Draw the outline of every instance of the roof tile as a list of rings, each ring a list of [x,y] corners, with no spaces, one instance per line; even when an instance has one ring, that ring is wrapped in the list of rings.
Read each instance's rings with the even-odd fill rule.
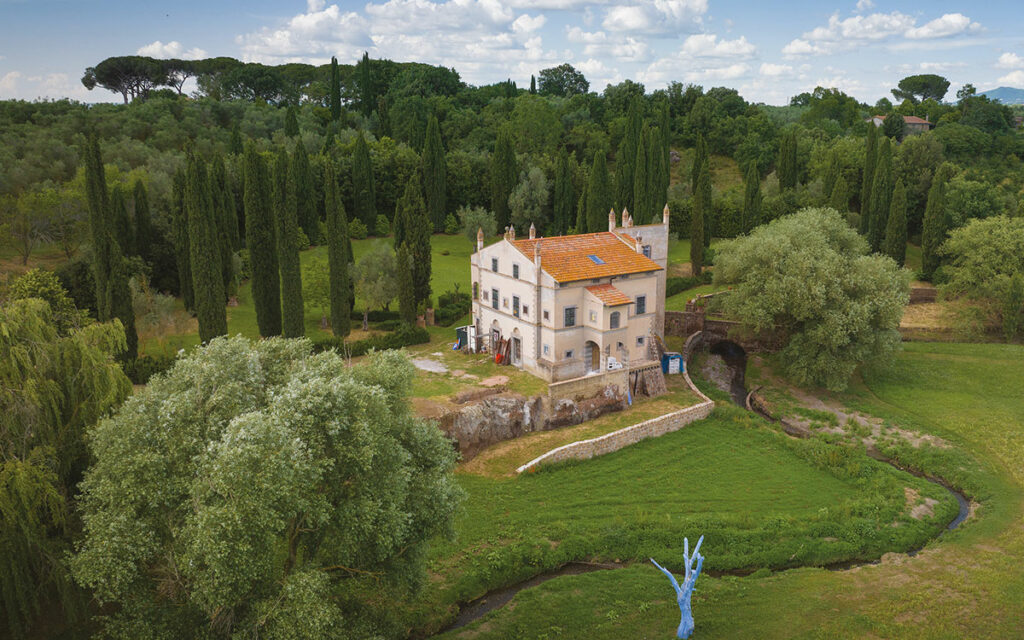
[[[518,250],[529,258],[533,258],[535,245],[539,243],[542,269],[560,283],[620,275],[656,271],[662,269],[657,263],[639,253],[616,234],[609,232],[596,233],[533,239],[525,239],[510,241]]]
[[[586,287],[586,290],[594,295],[607,306],[618,306],[634,302],[627,295],[617,288],[610,284],[601,284]]]

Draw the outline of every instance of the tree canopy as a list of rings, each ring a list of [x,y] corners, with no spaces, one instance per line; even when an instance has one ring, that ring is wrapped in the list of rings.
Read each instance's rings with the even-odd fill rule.
[[[899,101],[910,99],[915,104],[931,98],[940,102],[947,93],[950,83],[946,78],[935,74],[920,74],[906,77],[899,81],[898,87],[891,90],[894,97]]]

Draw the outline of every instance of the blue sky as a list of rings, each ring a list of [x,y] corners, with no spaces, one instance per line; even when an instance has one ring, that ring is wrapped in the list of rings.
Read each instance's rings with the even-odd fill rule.
[[[138,53],[160,57],[228,56],[271,64],[290,61],[325,62],[333,55],[352,63],[366,50],[373,57],[429,62],[456,68],[467,82],[481,85],[511,77],[524,87],[539,69],[569,61],[585,73],[594,91],[626,78],[642,81],[650,91],[673,81],[737,88],[747,100],[778,104],[816,86],[836,87],[868,103],[886,95],[901,77],[915,73],[938,73],[951,79],[950,97],[967,81],[982,90],[1004,85],[1024,88],[1024,16],[1018,2],[942,2],[922,3],[855,0],[832,4],[803,0],[782,3],[729,0],[635,0],[631,2],[572,0],[374,0],[370,2],[333,2],[322,0],[229,2],[186,0],[167,2],[60,0],[0,0],[0,98],[71,97],[87,101],[116,101],[120,97],[100,89],[89,92],[78,82],[84,69],[108,56]]]

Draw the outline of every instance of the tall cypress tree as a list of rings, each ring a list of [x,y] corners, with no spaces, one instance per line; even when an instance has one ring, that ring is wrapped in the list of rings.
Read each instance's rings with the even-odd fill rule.
[[[295,183],[297,210],[297,220],[300,227],[306,235],[311,244],[318,245],[320,241],[319,232],[319,219],[316,192],[314,186],[313,172],[308,155],[303,144],[299,142],[295,147],[292,159],[293,171],[295,178]]]
[[[639,99],[633,99],[630,104],[627,113],[626,128],[615,158],[616,163],[615,172],[616,181],[615,185],[614,200],[619,209],[629,209],[632,213],[635,208],[634,203],[635,176],[637,157],[637,151],[642,133],[642,123],[639,111]],[[643,218],[637,217],[638,222]]]
[[[946,183],[955,175],[955,170],[950,163],[944,163],[935,172],[928,195],[926,207],[922,223],[922,263],[923,279],[930,281],[940,265],[939,248],[945,240],[947,231],[945,208],[946,204]]]
[[[361,112],[365,117],[369,117],[372,112],[373,104],[373,97],[374,93],[372,83],[372,77],[368,53],[364,51],[364,55],[359,64],[359,80],[360,102]]]
[[[92,249],[92,265],[96,291],[97,313],[100,322],[110,320],[111,314],[107,296],[109,278],[110,252],[108,221],[110,206],[109,197],[98,140],[95,132],[91,131],[88,135],[84,151],[85,181]]]
[[[341,116],[340,76],[337,58],[332,55],[330,70],[329,95],[329,102],[331,113],[331,119],[336,122],[340,120]]]
[[[837,150],[833,150],[830,156],[830,162],[824,177],[824,194],[832,194],[835,184],[841,172],[841,167],[839,155]]]
[[[368,146],[361,131],[356,138],[353,154],[352,176],[353,218],[361,221],[371,233],[376,226],[375,178]]]
[[[229,153],[233,155],[241,155],[244,150],[244,146],[239,124],[236,120],[232,127],[229,142]]]
[[[379,127],[379,131],[382,137],[392,137],[392,130],[389,112],[387,102],[385,96],[378,96],[377,101],[377,110]]]
[[[205,165],[194,152],[189,152],[185,197],[185,206],[188,222],[191,267],[200,340],[204,343],[216,337],[227,333],[227,323],[225,303],[226,298],[221,263],[221,248],[210,187],[209,176]]]
[[[280,336],[282,328],[279,267],[275,225],[269,185],[269,173],[264,159],[253,145],[249,143],[245,151],[244,203],[246,221],[246,246],[249,252],[251,268],[251,287],[259,332],[262,337]]]
[[[648,144],[650,137],[650,127],[645,127],[641,135],[637,146],[633,172],[634,176],[633,201],[631,212],[639,224],[648,224],[652,207],[652,198],[649,169]]]
[[[795,132],[791,130],[783,136],[780,145],[779,155],[777,163],[777,175],[779,182],[780,190],[787,190],[794,189],[797,185],[798,180],[797,169],[797,145]]]
[[[870,200],[873,189],[873,182],[877,160],[878,135],[877,128],[872,123],[868,128],[864,166],[862,174],[862,185],[860,195],[860,232],[866,236],[868,235],[871,207]]]
[[[896,261],[901,268],[905,262],[907,235],[907,200],[905,188],[902,179],[898,179],[893,192],[889,215],[885,232],[885,237],[882,249],[884,253]]]
[[[125,331],[126,343],[126,350],[120,354],[120,358],[127,362],[134,361],[138,356],[138,337],[135,325],[135,317],[130,288],[128,266],[117,242],[112,240],[110,244],[110,260],[107,299],[111,312],[111,318],[120,320]]]
[[[536,94],[537,90],[536,89],[536,81],[535,76],[531,74],[530,86],[529,93],[532,94]]]
[[[761,224],[761,215],[762,197],[760,187],[760,176],[755,162],[750,162],[747,168],[744,187],[744,199],[742,212],[741,233],[745,234]]]
[[[124,256],[131,256],[136,255],[134,237],[134,232],[130,217],[128,213],[124,189],[119,185],[115,185],[111,190],[110,200],[111,222],[111,228],[114,238],[118,243]]]
[[[510,128],[506,124],[499,131],[494,152],[491,159],[490,175],[491,197],[491,208],[494,213],[499,231],[503,230],[509,223],[509,210],[508,199],[517,182],[518,172]]]
[[[233,264],[234,246],[237,242],[237,221],[234,210],[234,203],[231,196],[227,173],[223,157],[218,153],[210,166],[210,190],[214,209],[213,213],[217,230],[223,280],[226,296],[237,295],[237,289]]]
[[[604,149],[598,149],[595,155],[588,182],[586,201],[586,233],[592,233],[607,231],[608,225],[608,215],[613,205],[613,196],[611,180],[608,172]]]
[[[439,126],[436,116],[431,115],[428,121],[424,146],[421,158],[421,163],[424,180],[425,201],[434,234],[443,231],[446,212],[446,169],[445,152],[441,138]]]
[[[576,200],[573,187],[573,177],[568,153],[564,147],[559,152],[555,168],[553,212],[553,231],[555,235],[564,235],[572,222],[573,207]]]
[[[829,204],[830,207],[841,213],[845,213],[849,211],[849,187],[844,177],[840,174],[836,180],[830,195]]]
[[[396,254],[396,265],[398,285],[399,313],[402,320],[409,324],[415,323],[416,317],[416,299],[413,273],[414,269],[413,261],[407,243],[401,243],[398,248]]]
[[[135,238],[135,247],[138,255],[148,262],[152,262],[152,245],[154,238],[147,191],[145,185],[141,179],[135,179],[133,186],[133,203]]]
[[[695,195],[697,192],[697,185],[701,171],[705,162],[709,161],[709,155],[706,141],[701,131],[698,135],[694,150],[694,158],[691,167],[691,193]]]
[[[574,231],[577,234],[587,233],[587,195],[588,191],[587,184],[584,184],[584,187],[581,191],[576,210],[576,215]],[[586,181],[589,184],[589,174]]]
[[[280,205],[278,227],[280,233],[278,242],[282,295],[282,335],[287,338],[300,337],[304,335],[304,316],[298,236],[298,204],[296,188],[297,178],[294,157],[290,163],[282,151],[275,166],[276,170],[285,174],[276,177],[275,182],[280,193],[277,199]]]
[[[698,181],[697,197],[700,201],[703,214],[703,236],[705,249],[709,248],[714,229],[714,217],[712,197],[712,188],[710,166],[710,162],[708,159],[702,172],[702,177]]]
[[[408,245],[408,250],[413,263],[412,278],[416,305],[429,299],[431,292],[430,282],[431,274],[431,224],[422,195],[420,177],[417,172],[409,180],[398,206],[403,209],[403,215],[407,224],[404,243]]]
[[[329,275],[331,328],[335,336],[346,336],[350,331],[351,287],[348,255],[348,234],[346,214],[339,193],[337,179],[333,161],[327,157],[325,169],[325,205],[327,220],[327,244]]]
[[[299,135],[300,131],[297,119],[297,116],[295,107],[289,106],[286,111],[284,132],[287,137],[295,137]]]
[[[172,184],[172,241],[175,251],[175,260],[179,277],[179,285],[185,309],[191,313],[195,313],[195,302],[191,266],[191,253],[189,245],[189,234],[188,217],[186,205],[186,192],[187,174],[185,168],[179,168],[174,174]]]
[[[878,147],[878,153],[872,185],[872,192],[870,198],[870,208],[868,230],[868,238],[872,251],[876,252],[881,251],[891,202],[893,186],[891,155],[891,144],[888,137],[883,136]]]
[[[669,184],[669,167],[665,159],[666,157],[664,150],[667,143],[663,131],[660,126],[651,130],[650,143],[648,150],[648,157],[651,211],[649,221],[655,223],[659,222],[662,209],[667,202],[667,192]]]
[[[705,233],[704,223],[707,213],[705,209],[705,199],[702,195],[710,189],[709,162],[705,160],[698,174],[697,185],[693,199],[693,205],[691,213],[690,240],[690,252],[691,272],[693,276],[701,276],[704,259]]]

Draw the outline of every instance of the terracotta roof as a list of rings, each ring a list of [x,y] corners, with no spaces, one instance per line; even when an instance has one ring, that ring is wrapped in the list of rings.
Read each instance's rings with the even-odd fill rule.
[[[607,306],[618,306],[634,302],[625,294],[611,284],[601,284],[586,287],[586,290],[602,301]]]
[[[657,263],[635,251],[632,241],[628,245],[613,232],[596,233],[535,239],[524,239],[511,241],[513,245],[529,259],[533,259],[535,244],[540,243],[541,268],[559,282],[567,282],[626,274],[656,271],[662,269]]]
[[[915,116],[903,116],[905,124],[926,124],[930,125],[932,123],[925,119]],[[876,115],[871,118],[878,118],[884,121],[887,116],[881,115]]]

